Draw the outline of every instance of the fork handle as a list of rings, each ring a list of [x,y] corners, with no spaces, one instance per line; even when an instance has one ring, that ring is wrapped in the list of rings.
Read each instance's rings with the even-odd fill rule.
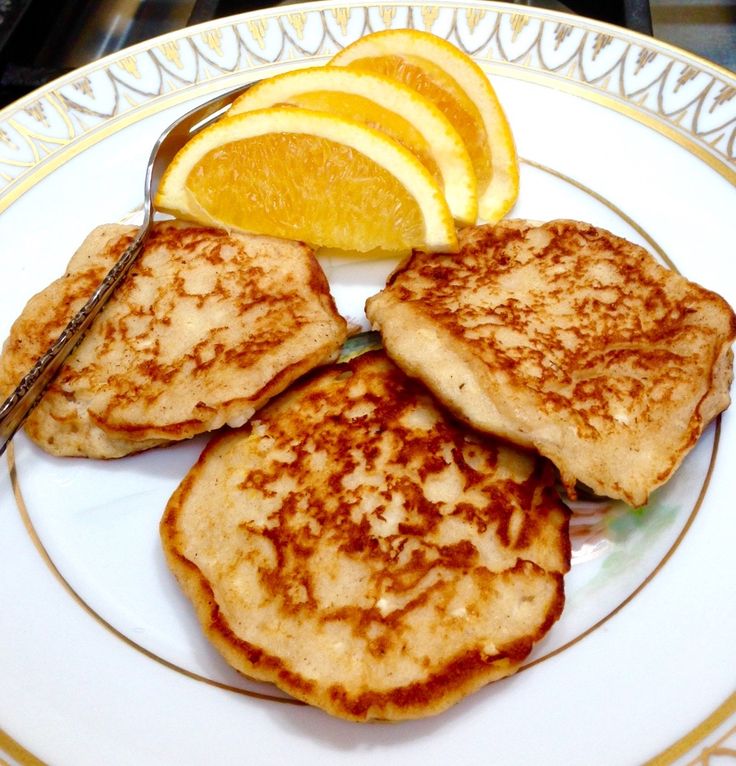
[[[146,221],[92,295],[73,317],[50,348],[42,355],[25,375],[15,389],[0,407],[0,454],[1,456],[12,438],[41,398],[44,392],[70,354],[82,339],[87,330],[106,303],[118,285],[127,275],[141,250],[150,229],[150,224]]]

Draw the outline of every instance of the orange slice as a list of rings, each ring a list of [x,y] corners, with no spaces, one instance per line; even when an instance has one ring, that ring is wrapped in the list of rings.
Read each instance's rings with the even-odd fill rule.
[[[432,250],[457,249],[454,222],[440,187],[430,173],[412,153],[380,131],[340,117],[294,107],[275,107],[239,114],[217,121],[190,140],[177,154],[163,176],[155,201],[157,208],[180,217],[261,234],[305,241],[313,245],[365,252],[378,249],[393,251],[421,247]]]
[[[345,66],[384,75],[411,87],[436,104],[454,126],[464,140],[474,166],[478,182],[478,202],[480,216],[487,221],[496,222],[512,208],[518,194],[518,163],[512,133],[496,94],[482,69],[469,57],[447,41],[429,33],[409,29],[378,32],[359,39],[331,59],[330,65]]]
[[[234,102],[227,116],[281,104],[287,104],[320,111],[355,120],[382,131],[411,151],[440,183],[454,219],[463,224],[475,224],[477,217],[477,182],[469,154],[458,132],[435,104],[414,90],[392,79],[375,74],[341,67],[324,66],[291,71],[262,81],[247,91]]]

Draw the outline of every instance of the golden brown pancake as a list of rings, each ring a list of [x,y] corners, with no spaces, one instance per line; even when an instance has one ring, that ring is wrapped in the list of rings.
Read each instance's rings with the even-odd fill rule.
[[[553,489],[554,470],[547,461],[477,434],[446,415],[423,386],[405,377],[379,350],[315,372],[270,403],[242,429],[215,437],[169,501],[159,529],[168,563],[195,608],[205,633],[230,664],[249,677],[271,682],[300,699],[347,720],[404,719],[436,714],[485,684],[513,673],[561,614],[564,598],[563,575],[569,568],[568,512]]]
[[[512,219],[494,226],[471,227],[460,234],[461,251],[456,254],[415,253],[389,277],[385,290],[367,301],[366,314],[381,336],[389,356],[408,374],[420,378],[454,414],[481,430],[537,450],[556,464],[571,494],[578,480],[600,495],[622,499],[634,506],[646,504],[650,493],[670,477],[711,420],[729,405],[736,317],[722,298],[660,265],[642,248],[590,224],[561,220],[539,225]]]
[[[229,425],[240,425],[270,398],[307,370],[335,358],[346,336],[346,322],[337,314],[327,282],[310,248],[300,243],[221,231],[213,228],[170,221],[156,224],[131,274],[115,293],[25,424],[27,434],[51,454],[112,458]],[[11,331],[0,360],[0,394],[5,398],[88,298],[131,239],[135,227],[108,224],[94,230],[73,257],[64,276],[30,300]]]

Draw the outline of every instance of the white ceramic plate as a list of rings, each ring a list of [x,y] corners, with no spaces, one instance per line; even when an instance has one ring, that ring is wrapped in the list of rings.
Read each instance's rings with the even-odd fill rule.
[[[268,685],[252,683],[229,669],[202,638],[190,608],[165,568],[156,528],[165,502],[201,449],[201,440],[112,462],[52,459],[19,435],[0,479],[0,618],[0,750],[10,762],[68,764],[352,763],[609,764],[699,762],[736,741],[736,521],[731,480],[736,457],[736,417],[729,411],[710,428],[676,475],[642,512],[615,505],[579,507],[573,523],[574,558],[565,613],[519,675],[485,688],[437,718],[391,726],[348,724],[292,701]],[[360,4],[325,2],[273,9],[209,23],[150,41],[77,71],[0,112],[0,334],[4,335],[29,296],[61,273],[75,248],[91,228],[104,221],[136,220],[146,159],[154,138],[173,117],[216,91],[294,67],[323,62],[357,36],[389,27],[415,26],[448,38],[472,55],[490,75],[510,120],[522,160],[520,199],[512,215],[536,219],[566,217],[587,220],[645,245],[659,258],[736,304],[734,254],[736,195],[736,78],[725,70],[639,35],[571,16],[490,2]],[[381,286],[391,262],[349,262],[322,256],[342,313],[364,325],[363,300]]]

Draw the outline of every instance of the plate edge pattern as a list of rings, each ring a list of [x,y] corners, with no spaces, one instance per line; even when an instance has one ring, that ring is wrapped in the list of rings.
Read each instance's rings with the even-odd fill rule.
[[[225,87],[228,78],[263,68],[298,64],[319,55],[328,57],[359,35],[380,29],[410,26],[425,29],[450,40],[497,74],[544,76],[568,89],[585,90],[593,97],[620,104],[623,111],[692,149],[736,186],[736,76],[698,57],[619,28],[568,15],[494,3],[405,2],[393,4],[317,3],[311,9],[292,5],[229,17],[172,33],[109,56],[53,82],[0,111],[0,210],[28,188],[24,180],[45,164],[58,165],[58,155],[76,143],[85,143],[99,127],[205,83]],[[305,46],[306,33],[320,41],[316,48]]]

